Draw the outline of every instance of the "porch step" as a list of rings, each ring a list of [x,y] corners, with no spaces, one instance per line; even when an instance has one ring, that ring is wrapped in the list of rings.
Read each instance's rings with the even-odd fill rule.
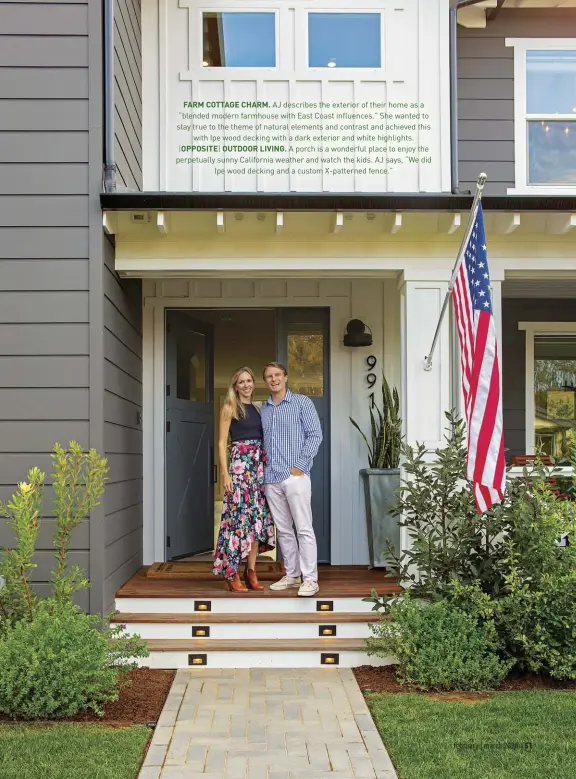
[[[268,639],[264,640],[250,639],[239,640],[211,639],[164,639],[148,641],[150,656],[139,663],[154,668],[184,668],[204,666],[219,668],[255,668],[259,667],[280,668],[336,666],[351,667],[367,664],[378,665],[387,665],[393,660],[369,657],[366,653],[363,639],[355,638],[316,639]]]
[[[321,624],[344,623],[358,623],[377,622],[379,618],[378,614],[374,612],[365,613],[361,612],[328,612],[292,613],[246,613],[241,615],[233,613],[214,613],[210,612],[202,613],[139,613],[122,613],[110,620],[114,623],[165,624],[224,624],[307,623]]]
[[[256,597],[248,597],[243,592],[240,597],[235,596],[221,597],[208,597],[200,595],[184,597],[116,597],[116,608],[118,612],[136,614],[163,613],[188,615],[209,613],[234,615],[243,621],[245,616],[257,614],[288,614],[301,615],[324,611],[326,613],[360,613],[366,616],[373,613],[371,603],[363,601],[361,597],[326,597],[308,598],[298,597],[295,592],[293,597],[288,597],[282,593],[277,596],[259,597],[259,593],[248,593]],[[322,609],[319,604],[325,604]]]

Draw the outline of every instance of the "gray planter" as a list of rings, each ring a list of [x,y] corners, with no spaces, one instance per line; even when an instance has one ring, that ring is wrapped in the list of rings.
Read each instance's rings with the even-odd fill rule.
[[[370,564],[370,568],[386,568],[386,550],[387,538],[391,543],[397,555],[400,549],[400,528],[398,524],[398,517],[392,516],[391,511],[392,506],[397,502],[397,491],[400,486],[400,469],[364,469],[360,471],[364,485]]]

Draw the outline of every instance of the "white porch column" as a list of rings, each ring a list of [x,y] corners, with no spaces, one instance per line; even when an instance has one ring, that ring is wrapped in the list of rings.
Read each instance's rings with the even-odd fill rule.
[[[502,376],[503,354],[502,333],[503,321],[502,316],[503,312],[502,307],[502,283],[505,277],[505,271],[500,269],[490,271],[491,292],[492,300],[492,306],[498,346],[498,351],[500,367],[500,389],[502,393]]]
[[[400,278],[399,285],[401,296],[402,371],[402,410],[405,438],[408,444],[422,443],[432,450],[442,445],[446,424],[444,413],[450,410],[450,380],[451,374],[450,353],[449,318],[447,311],[442,324],[430,371],[424,371],[425,359],[430,349],[443,304],[451,274],[449,269],[405,270]]]

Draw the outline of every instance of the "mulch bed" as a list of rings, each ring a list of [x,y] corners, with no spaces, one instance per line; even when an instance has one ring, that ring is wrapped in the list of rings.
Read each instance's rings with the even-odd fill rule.
[[[118,701],[107,704],[104,709],[104,716],[100,717],[92,712],[81,713],[58,722],[73,722],[96,723],[119,727],[136,724],[155,725],[160,715],[176,672],[172,670],[157,670],[144,667],[135,669],[128,674],[126,678],[129,684],[124,684]],[[13,721],[6,717],[0,715],[0,721]]]
[[[377,667],[371,666],[361,666],[353,669],[357,682],[362,692],[385,693],[408,693],[431,694],[407,684],[402,685],[396,680],[395,665]],[[559,681],[546,676],[530,675],[518,675],[509,676],[498,689],[498,691],[516,691],[547,690],[576,692],[576,681]],[[443,693],[440,695],[452,695],[449,693]]]

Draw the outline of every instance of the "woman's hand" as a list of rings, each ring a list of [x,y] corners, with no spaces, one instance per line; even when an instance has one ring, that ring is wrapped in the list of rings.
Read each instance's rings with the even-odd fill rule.
[[[223,489],[225,493],[231,493],[233,490],[233,485],[232,480],[229,473],[227,471],[223,477],[222,484]]]

